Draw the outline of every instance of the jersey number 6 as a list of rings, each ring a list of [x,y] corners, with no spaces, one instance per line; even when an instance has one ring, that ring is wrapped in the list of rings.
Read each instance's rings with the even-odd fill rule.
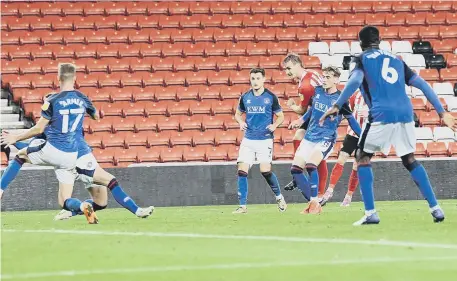
[[[390,59],[388,58],[384,58],[382,68],[382,78],[387,82],[391,84],[393,84],[397,82],[398,78],[398,73],[393,67],[389,67]]]
[[[71,127],[70,132],[74,132],[76,129],[79,123],[83,117],[85,112],[83,108],[79,108],[75,109],[71,109],[59,110],[59,113],[63,116],[62,129],[62,133],[68,133],[69,129],[70,115],[76,115],[76,119],[72,118],[74,120]]]

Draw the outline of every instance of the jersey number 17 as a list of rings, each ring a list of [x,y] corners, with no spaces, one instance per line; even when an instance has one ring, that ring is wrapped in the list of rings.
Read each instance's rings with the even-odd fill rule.
[[[74,132],[77,128],[79,123],[82,119],[84,115],[85,111],[84,108],[78,108],[76,109],[71,109],[59,110],[59,112],[62,116],[63,120],[62,121],[62,133]],[[71,127],[69,131],[70,121],[72,121]]]

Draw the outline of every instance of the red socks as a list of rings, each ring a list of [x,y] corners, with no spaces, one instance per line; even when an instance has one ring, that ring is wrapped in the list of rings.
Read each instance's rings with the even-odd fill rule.
[[[318,190],[319,197],[323,196],[323,195],[325,192],[326,187],[327,183],[328,171],[327,164],[325,160],[322,160],[318,167],[319,183],[319,188],[318,186],[319,192]]]
[[[358,181],[358,176],[357,171],[352,170],[349,180],[348,188],[348,192],[351,196],[356,189],[358,185],[359,179]]]
[[[301,140],[293,140],[294,151],[294,155],[297,151],[299,146],[300,146]]]
[[[336,163],[332,171],[330,178],[330,185],[331,185],[335,186],[339,180],[342,175],[344,166],[340,164]]]

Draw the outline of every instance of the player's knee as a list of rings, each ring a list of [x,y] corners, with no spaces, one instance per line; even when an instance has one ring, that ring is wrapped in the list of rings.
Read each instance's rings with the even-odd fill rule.
[[[113,177],[113,179],[108,183],[107,188],[111,190],[118,186],[119,186],[117,179]]]
[[[291,168],[291,173],[292,175],[299,174],[303,173],[303,168],[299,167],[301,166],[293,165]]]
[[[401,157],[402,163],[407,170],[410,171],[414,170],[416,167],[420,165],[420,164],[415,158],[413,153],[412,153],[405,155]]]
[[[340,151],[339,154],[337,161],[338,164],[343,165],[348,159],[350,155],[347,153],[343,151]]]
[[[370,164],[370,161],[373,154],[370,154],[365,152],[360,149],[359,148],[356,152],[356,159],[358,164],[361,165],[359,164],[365,165]]]
[[[246,177],[248,176],[248,172],[242,170],[238,170],[237,173],[238,177]]]
[[[100,205],[94,202],[92,204],[94,211],[99,211],[104,209],[108,206],[106,205],[108,204]]]
[[[313,164],[306,164],[306,166],[305,167],[309,175],[310,173],[311,175],[311,173],[316,171],[317,170],[317,166]]]
[[[269,178],[272,174],[272,172],[270,171],[263,171],[265,172],[261,172],[262,176],[265,178]]]

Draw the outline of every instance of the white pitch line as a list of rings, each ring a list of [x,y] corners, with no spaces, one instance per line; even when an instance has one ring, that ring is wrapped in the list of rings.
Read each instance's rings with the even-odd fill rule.
[[[1,275],[1,279],[28,279],[65,276],[66,277],[89,275],[138,273],[151,272],[166,272],[202,270],[227,270],[240,269],[290,267],[299,266],[334,265],[357,264],[386,263],[408,262],[429,261],[457,260],[457,256],[449,256],[447,257],[425,257],[421,258],[414,257],[396,258],[384,257],[372,259],[358,259],[338,260],[290,262],[249,263],[220,264],[196,266],[189,265],[175,266],[142,267],[136,268],[107,269],[101,270],[87,270],[79,271],[75,270],[51,272],[24,273],[22,274],[9,274]]]
[[[444,249],[450,249],[457,250],[457,244],[447,244],[427,243],[404,241],[380,240],[343,239],[335,238],[316,238],[298,237],[264,236],[242,235],[231,235],[209,234],[187,233],[172,233],[150,232],[131,232],[109,231],[68,230],[55,229],[41,230],[29,230],[3,229],[3,232],[41,233],[59,234],[82,235],[120,236],[133,236],[156,237],[192,238],[199,239],[216,239],[239,240],[275,241],[290,242],[326,243],[337,244],[350,244],[365,245],[382,246],[403,247]]]

